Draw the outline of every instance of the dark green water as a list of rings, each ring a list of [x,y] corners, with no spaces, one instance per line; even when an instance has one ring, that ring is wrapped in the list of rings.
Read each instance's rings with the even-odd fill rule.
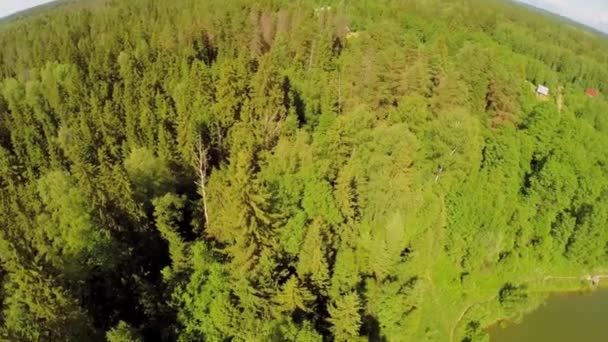
[[[581,294],[564,294],[551,296],[543,306],[524,317],[521,323],[508,325],[504,328],[494,327],[490,330],[491,342],[608,342],[608,290],[604,289]]]

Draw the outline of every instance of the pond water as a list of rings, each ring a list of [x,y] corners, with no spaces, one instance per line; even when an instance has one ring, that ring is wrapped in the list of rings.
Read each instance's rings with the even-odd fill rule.
[[[547,300],[546,304],[524,317],[520,324],[509,324],[505,327],[496,326],[490,329],[490,342],[608,342],[608,289],[603,289],[591,292],[554,295]]]

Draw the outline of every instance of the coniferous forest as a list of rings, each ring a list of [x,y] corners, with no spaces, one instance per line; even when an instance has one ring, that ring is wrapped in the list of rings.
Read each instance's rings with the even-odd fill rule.
[[[488,341],[487,327],[501,320],[517,317],[539,305],[548,291],[591,286],[583,281],[560,281],[558,277],[580,277],[608,270],[608,104],[602,94],[608,92],[608,40],[599,33],[514,3],[490,0],[296,0],[176,0],[84,1],[60,2],[48,9],[0,22],[0,339],[8,341],[443,341]],[[550,88],[549,97],[535,94],[539,83]]]

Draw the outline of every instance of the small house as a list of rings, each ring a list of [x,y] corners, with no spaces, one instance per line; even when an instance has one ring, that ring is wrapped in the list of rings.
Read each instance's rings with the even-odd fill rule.
[[[590,97],[597,97],[599,95],[599,91],[596,89],[590,88],[585,91],[585,94]]]
[[[549,88],[543,85],[538,85],[537,90],[536,88],[536,93],[543,96],[549,96]]]

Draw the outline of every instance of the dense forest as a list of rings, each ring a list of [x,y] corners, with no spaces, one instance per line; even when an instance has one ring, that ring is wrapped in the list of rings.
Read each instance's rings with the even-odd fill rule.
[[[602,94],[608,92],[608,40],[600,34],[516,4],[491,0],[295,0],[176,0],[84,1],[66,3],[0,24],[0,339],[10,341],[429,341],[468,342],[489,340],[485,328],[502,319],[516,317],[539,304],[547,291],[569,285],[552,277],[592,274],[608,267],[608,105]],[[548,97],[534,93],[540,83],[551,89]],[[596,89],[599,96],[587,96],[585,89]]]

